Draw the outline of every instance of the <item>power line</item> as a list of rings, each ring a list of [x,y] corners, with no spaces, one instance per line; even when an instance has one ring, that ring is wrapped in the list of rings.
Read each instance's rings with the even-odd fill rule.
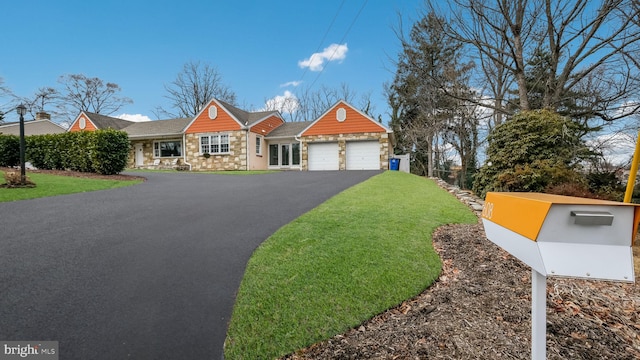
[[[367,4],[368,0],[365,0],[349,26],[345,32],[338,45],[342,44],[346,38],[348,34],[352,28]],[[313,87],[319,78],[331,61],[335,55],[339,47],[335,47],[334,51],[328,60],[326,65],[321,69],[314,80],[311,84],[309,88],[313,88]]]
[[[335,14],[332,20],[324,34],[317,48],[315,53],[319,53],[322,46],[327,36],[339,14],[346,0],[343,0]],[[309,68],[308,66],[304,71],[300,79],[301,82],[304,78]]]

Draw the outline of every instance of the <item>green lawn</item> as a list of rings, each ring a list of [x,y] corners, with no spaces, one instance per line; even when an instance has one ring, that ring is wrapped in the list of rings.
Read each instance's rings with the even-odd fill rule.
[[[225,359],[269,359],[281,356],[343,332],[421,292],[435,280],[441,271],[441,263],[431,244],[431,234],[438,225],[450,223],[474,223],[478,219],[469,209],[430,180],[404,173],[388,171],[343,192],[279,230],[259,247],[249,261],[237,298],[229,328],[225,346]]]
[[[0,202],[4,202],[54,196],[67,194],[100,190],[118,188],[138,184],[141,180],[124,181],[81,178],[33,173],[27,172],[27,177],[36,184],[36,188],[0,188]],[[0,184],[4,183],[4,173],[0,171]]]

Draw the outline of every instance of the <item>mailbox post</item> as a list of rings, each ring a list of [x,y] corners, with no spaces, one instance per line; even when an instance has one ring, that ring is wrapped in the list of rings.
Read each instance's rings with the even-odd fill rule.
[[[640,206],[633,204],[537,193],[505,193],[489,192],[486,197],[482,217],[487,238],[532,268],[532,360],[542,360],[546,358],[546,276],[561,276],[565,277],[635,282],[632,247],[634,236],[637,232],[640,219]]]

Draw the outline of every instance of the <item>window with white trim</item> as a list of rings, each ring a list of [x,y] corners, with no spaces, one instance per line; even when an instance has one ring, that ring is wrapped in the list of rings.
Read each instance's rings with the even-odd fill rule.
[[[214,135],[204,135],[200,136],[200,153],[203,154],[207,153],[212,154],[228,154],[230,150],[229,138],[229,134],[216,134]]]
[[[178,157],[182,156],[182,140],[168,140],[164,141],[154,141],[154,158],[171,157]]]
[[[256,155],[262,155],[262,137],[260,136],[256,136]]]

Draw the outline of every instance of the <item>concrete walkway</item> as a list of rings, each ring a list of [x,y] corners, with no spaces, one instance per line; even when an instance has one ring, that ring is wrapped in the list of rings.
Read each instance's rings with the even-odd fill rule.
[[[365,171],[343,172],[288,172],[251,176],[212,175],[189,173],[168,174],[148,173],[148,182],[127,188],[6,203],[0,203],[0,340],[22,340],[59,341],[61,359],[221,359],[223,343],[235,296],[247,262],[255,248],[277,229],[341,191],[378,173]]]

